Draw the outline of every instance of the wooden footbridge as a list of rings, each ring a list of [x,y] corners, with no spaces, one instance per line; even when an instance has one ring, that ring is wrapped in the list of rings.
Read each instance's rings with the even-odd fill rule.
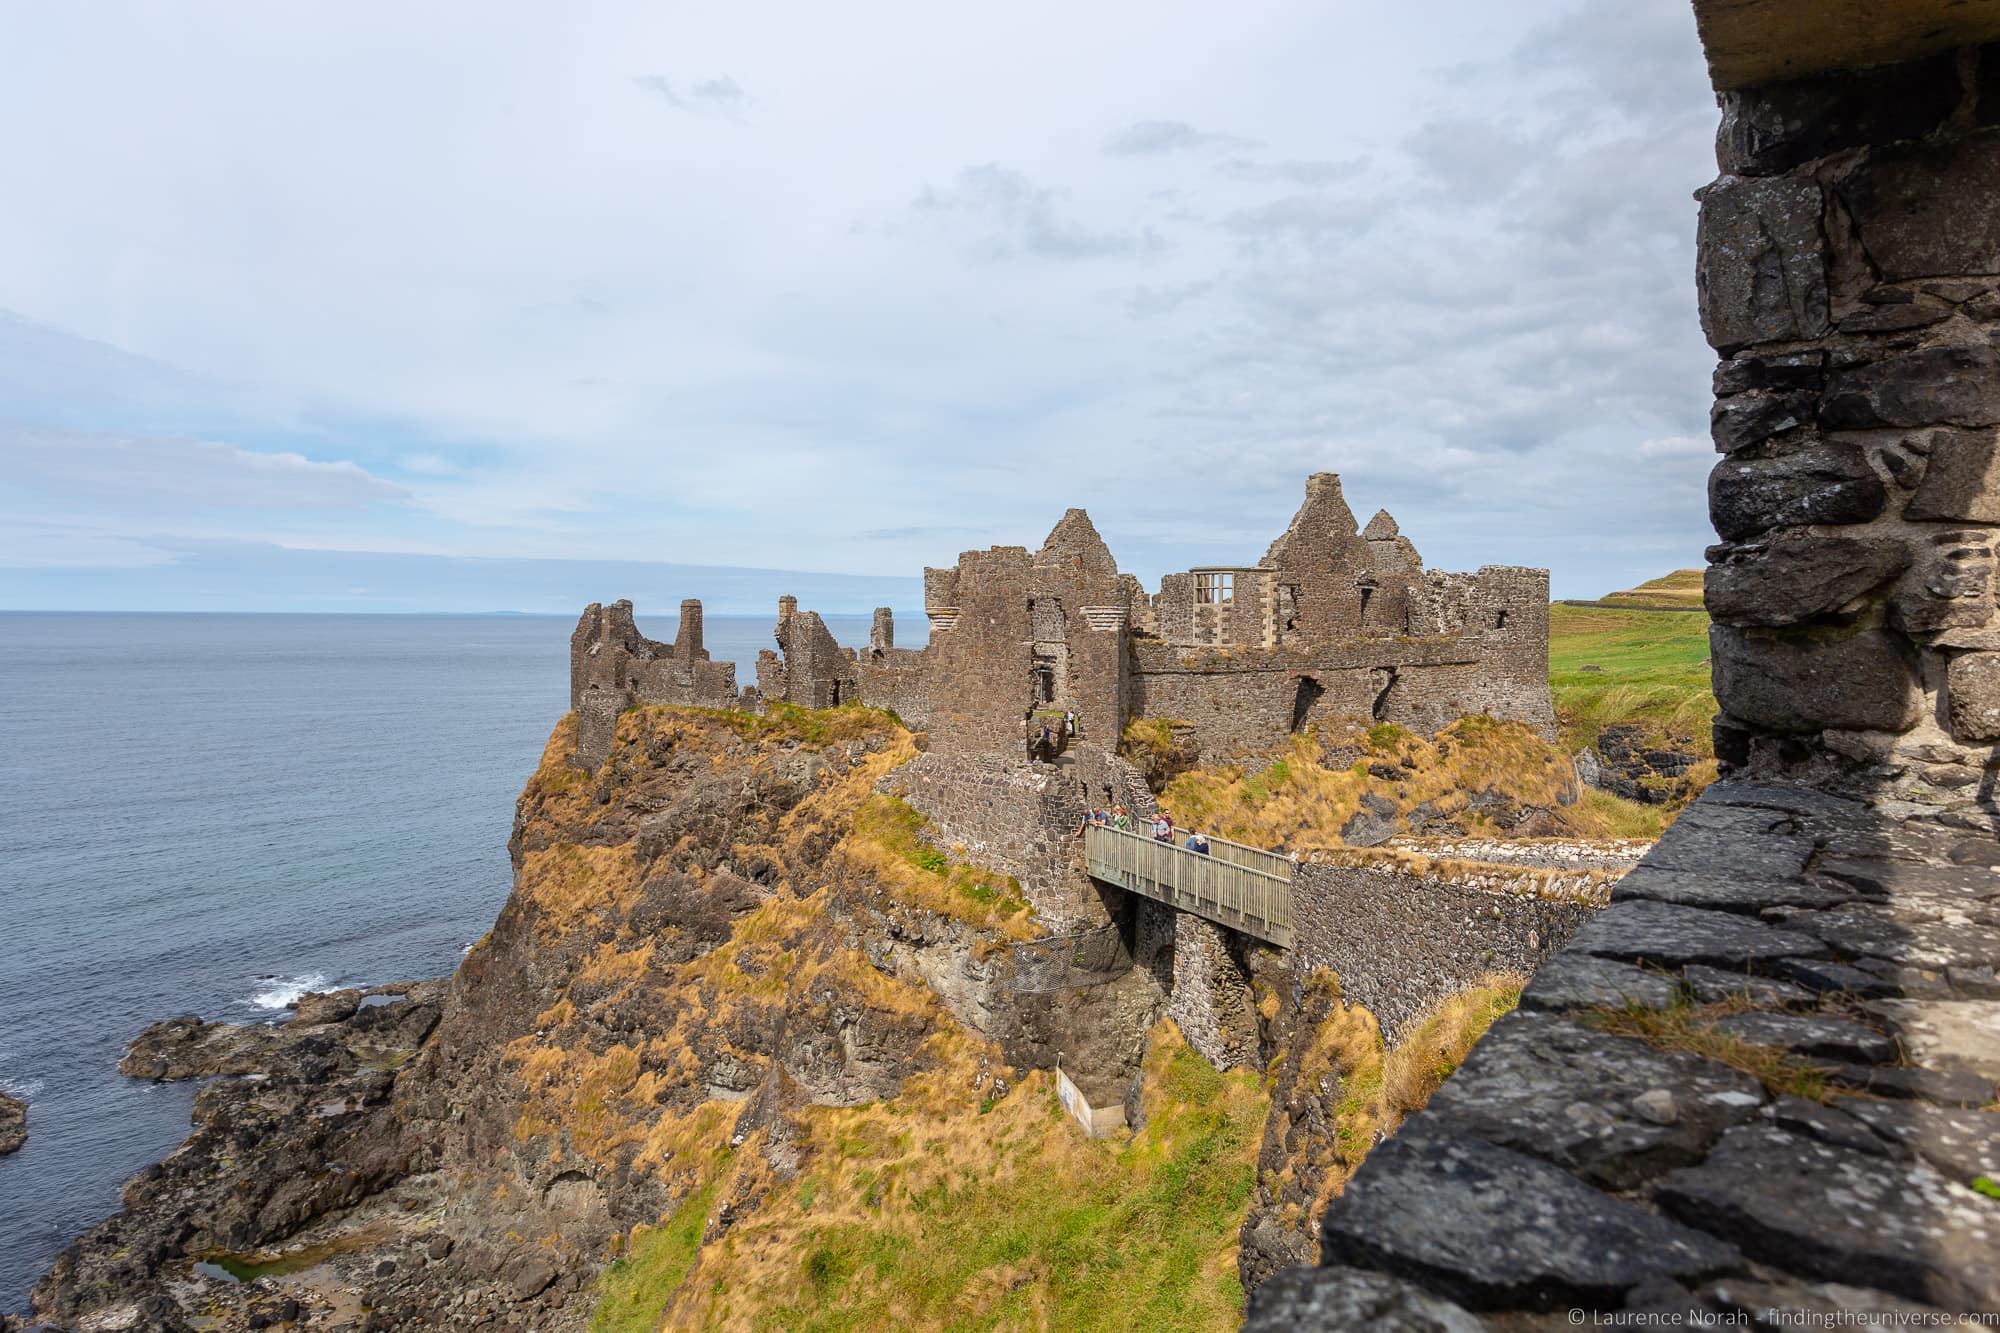
[[[1145,896],[1284,948],[1292,946],[1292,861],[1284,855],[1212,837],[1208,854],[1197,853],[1142,833],[1089,824],[1085,829],[1084,847],[1087,873],[1102,882]]]

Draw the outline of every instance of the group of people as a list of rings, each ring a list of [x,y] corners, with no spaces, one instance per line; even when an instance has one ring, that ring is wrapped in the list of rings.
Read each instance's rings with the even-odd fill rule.
[[[1059,719],[1048,713],[1038,717],[1035,709],[1031,708],[1024,714],[1024,731],[1028,734],[1031,757],[1052,760],[1063,751],[1068,741],[1077,735],[1077,714],[1072,710],[1066,710]],[[1039,723],[1039,736],[1035,731]]]
[[[1110,810],[1094,806],[1085,816],[1079,828],[1095,825],[1133,832],[1131,817],[1122,805],[1114,805]],[[1176,842],[1176,833],[1171,815],[1162,809],[1151,821],[1150,828],[1153,840],[1171,845]],[[1204,835],[1192,830],[1187,833],[1184,845],[1187,850],[1203,855],[1209,854],[1209,843]]]

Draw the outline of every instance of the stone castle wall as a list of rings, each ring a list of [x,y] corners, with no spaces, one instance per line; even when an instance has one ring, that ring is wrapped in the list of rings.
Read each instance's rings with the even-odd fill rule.
[[[1301,978],[1320,968],[1331,969],[1340,979],[1343,995],[1373,1012],[1392,1045],[1428,1009],[1494,971],[1531,975],[1546,957],[1563,946],[1596,908],[1528,893],[1499,893],[1377,868],[1306,862],[1294,873],[1295,971]]]
[[[1123,805],[1136,817],[1150,816],[1155,806],[1141,774],[1124,760],[1085,749],[1061,766],[1031,762],[1023,756],[930,751],[897,769],[884,779],[883,790],[904,800],[930,821],[932,841],[944,849],[963,847],[966,859],[1014,876],[1037,913],[1057,932],[1106,925],[1113,917],[1106,893],[1081,872],[1080,825],[1091,804]]]
[[[734,663],[710,661],[702,642],[702,607],[698,599],[683,600],[675,644],[667,645],[646,638],[637,629],[630,600],[586,607],[572,635],[570,660],[571,708],[578,716],[576,764],[593,771],[609,753],[619,712],[638,704],[655,704],[720,708],[734,707],[738,700]]]
[[[1709,549],[1707,599],[1713,622],[1717,752],[1727,767],[1763,775],[1824,776],[1858,792],[1886,785],[1922,804],[1992,803],[2000,726],[2000,620],[1993,555],[2000,532],[2000,99],[1992,92],[2000,57],[1992,49],[1953,51],[1860,74],[1798,80],[1728,94],[1718,144],[1721,177],[1703,191],[1698,274],[1703,329],[1723,360],[1715,372],[1714,443],[1722,456],[1709,481],[1710,514],[1722,542]]]

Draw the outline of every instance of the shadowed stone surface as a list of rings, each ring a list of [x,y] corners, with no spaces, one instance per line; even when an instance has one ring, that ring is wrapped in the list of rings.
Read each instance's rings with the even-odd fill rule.
[[[1590,956],[1571,950],[1551,956],[1535,973],[1521,1000],[1522,1009],[1558,1011],[1596,1006],[1619,1007],[1634,1004],[1649,1008],[1665,1008],[1674,1002],[1678,989],[1670,979],[1628,964]]]
[[[1948,1178],[1963,1183],[1983,1175],[2000,1181],[2000,1113],[1920,1104],[1909,1105],[1852,1098],[1842,1103],[1843,1111],[1882,1139],[1917,1153]]]
[[[1698,964],[1684,968],[1684,977],[1696,1001],[1710,1003],[1745,996],[1754,1003],[1768,1008],[1812,1002],[1813,992],[1786,981]]]
[[[1538,1310],[1613,1302],[1629,1288],[1651,1278],[1693,1279],[1733,1266],[1737,1252],[1725,1243],[1598,1192],[1556,1166],[1446,1130],[1422,1118],[1370,1154],[1367,1170],[1352,1181],[1322,1227],[1322,1252],[1327,1263],[1359,1263],[1419,1282],[1472,1308],[1525,1308]]]
[[[1819,638],[1789,639],[1769,631],[1744,631],[1719,625],[1712,628],[1713,674],[1718,697],[1728,695],[1731,715],[1778,733],[1809,733],[1832,728],[1904,732],[1916,724],[1920,715],[1920,696],[1912,657],[1900,638],[1879,630],[1863,631],[1830,641]]]
[[[1474,1050],[1461,1072],[1477,1076],[1448,1080],[1433,1097],[1429,1109],[1484,1141],[1546,1158],[1615,1190],[1629,1189],[1666,1168],[1696,1162],[1726,1127],[1750,1119],[1765,1099],[1760,1084],[1745,1074],[1687,1052],[1658,1050],[1638,1040],[1612,1035],[1550,1015],[1518,1013],[1502,1018]]]
[[[1694,963],[1728,966],[1769,961],[1791,955],[1809,955],[1823,952],[1823,946],[1811,936],[1768,926],[1740,915],[1635,899],[1614,903],[1580,928],[1571,941],[1571,949],[1601,957],[1641,960],[1672,966]]]
[[[1851,896],[1827,890],[1797,880],[1748,878],[1723,872],[1695,872],[1655,868],[1650,862],[1624,877],[1613,887],[1612,900],[1641,899],[1734,912],[1754,914],[1771,905],[1783,905],[1815,908],[1836,905]]]
[[[1897,1050],[1895,1040],[1881,1033],[1841,1019],[1819,1014],[1748,1013],[1721,1018],[1715,1025],[1723,1031],[1756,1045],[1782,1049],[1797,1055],[1873,1063],[1894,1059]]]
[[[1278,1274],[1256,1288],[1249,1301],[1249,1319],[1279,1328],[1344,1328],[1382,1330],[1386,1333],[1480,1333],[1484,1324],[1462,1308],[1429,1293],[1414,1284],[1364,1270],[1348,1268],[1294,1268]]]
[[[1951,1307],[2000,1308],[2000,1268],[1992,1259],[2000,1250],[2000,1208],[1920,1162],[1887,1161],[1759,1125],[1731,1130],[1704,1164],[1671,1173],[1656,1187],[1656,1198],[1675,1216],[1692,1220],[1741,1246],[1747,1255],[1810,1276],[1828,1279],[1861,1276],[1897,1294]]]

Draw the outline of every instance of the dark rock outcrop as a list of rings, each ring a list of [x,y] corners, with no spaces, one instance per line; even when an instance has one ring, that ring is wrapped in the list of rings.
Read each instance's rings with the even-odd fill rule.
[[[0,1091],[0,1157],[19,1150],[28,1139],[27,1104],[22,1100]]]

